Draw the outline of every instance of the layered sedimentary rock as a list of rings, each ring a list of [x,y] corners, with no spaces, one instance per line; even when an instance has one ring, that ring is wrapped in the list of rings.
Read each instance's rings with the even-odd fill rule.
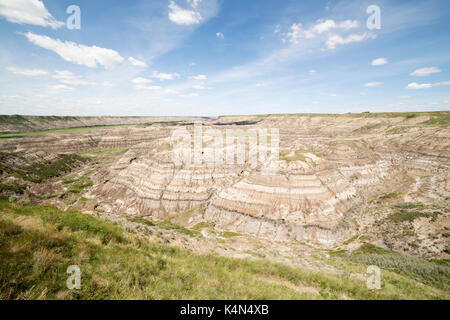
[[[435,201],[448,201],[450,194],[449,170],[450,162],[450,132],[447,124],[435,124],[432,113],[412,117],[401,115],[342,115],[338,116],[278,115],[238,117],[224,117],[213,120],[202,120],[204,130],[213,128],[225,136],[227,130],[248,131],[273,128],[279,130],[279,156],[276,161],[278,170],[269,174],[262,169],[268,164],[263,161],[254,166],[249,160],[250,148],[246,148],[243,162],[209,164],[205,161],[188,165],[175,163],[172,155],[177,142],[170,138],[174,131],[184,127],[193,137],[194,129],[190,124],[183,126],[172,124],[98,130],[89,134],[73,135],[52,134],[40,137],[31,137],[2,143],[2,149],[11,152],[37,150],[53,153],[69,153],[112,148],[129,148],[113,164],[96,174],[95,184],[85,196],[96,201],[101,214],[146,217],[161,220],[177,216],[195,208],[197,213],[188,220],[189,226],[202,221],[214,224],[217,229],[234,231],[276,241],[291,241],[306,242],[330,247],[341,243],[359,233],[363,226],[373,226],[376,220],[365,215],[367,205],[378,199],[394,199],[398,201],[431,203]],[[203,159],[214,140],[205,133],[201,140],[201,150]],[[225,153],[236,146],[224,139],[224,145],[215,149]],[[448,212],[439,222],[448,225]],[[192,140],[187,147],[195,147]]]

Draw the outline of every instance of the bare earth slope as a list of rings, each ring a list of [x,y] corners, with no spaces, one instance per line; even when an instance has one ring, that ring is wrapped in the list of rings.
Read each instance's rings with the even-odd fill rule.
[[[278,128],[280,133],[279,171],[274,175],[261,175],[261,166],[252,167],[247,161],[241,164],[214,166],[199,164],[188,167],[173,164],[172,153],[175,143],[171,138],[173,131],[182,127],[193,132],[192,121],[148,123],[148,119],[139,119],[137,126],[98,128],[77,133],[65,132],[5,139],[0,144],[0,191],[14,200],[53,205],[63,209],[75,209],[109,220],[123,223],[129,232],[145,233],[147,238],[198,252],[237,257],[263,257],[273,261],[338,272],[335,266],[322,264],[332,252],[352,252],[370,245],[426,259],[449,259],[450,198],[450,147],[449,112],[434,113],[388,114],[230,116],[201,120],[204,130]],[[202,147],[207,148],[211,142],[205,135]]]

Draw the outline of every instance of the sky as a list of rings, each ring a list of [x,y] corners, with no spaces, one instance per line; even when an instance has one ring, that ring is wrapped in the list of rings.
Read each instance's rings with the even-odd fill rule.
[[[207,116],[280,113],[324,113],[389,112],[450,110],[450,2],[446,0],[369,1],[231,0],[44,0],[0,0],[0,114],[102,116]],[[380,14],[369,9],[377,7]]]

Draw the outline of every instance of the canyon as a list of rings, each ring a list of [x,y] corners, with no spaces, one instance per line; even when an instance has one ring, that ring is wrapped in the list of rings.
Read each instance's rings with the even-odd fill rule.
[[[322,262],[335,252],[351,252],[370,246],[423,259],[449,259],[450,197],[450,147],[449,112],[407,113],[321,115],[307,114],[283,115],[225,116],[215,118],[113,118],[103,123],[105,118],[85,119],[66,122],[61,118],[47,124],[45,129],[61,129],[28,136],[22,126],[22,136],[10,136],[11,123],[0,126],[5,132],[0,144],[0,178],[1,192],[12,201],[54,206],[62,210],[77,210],[99,218],[121,224],[131,234],[140,235],[148,241],[156,241],[203,254],[214,254],[229,257],[257,259],[262,258],[281,263],[333,272],[346,272]],[[248,161],[209,165],[205,162],[188,165],[173,162],[173,151],[177,144],[172,135],[175,130],[183,129],[193,134],[195,124],[201,124],[205,133],[210,128],[222,133],[228,130],[246,131],[277,128],[279,132],[279,146],[276,172],[267,175],[263,171],[264,163],[253,164]],[[202,136],[202,150],[208,150],[215,141],[206,135]],[[99,127],[69,128],[81,122]],[[233,145],[225,144],[218,147],[224,152]],[[15,123],[15,131],[22,125]]]

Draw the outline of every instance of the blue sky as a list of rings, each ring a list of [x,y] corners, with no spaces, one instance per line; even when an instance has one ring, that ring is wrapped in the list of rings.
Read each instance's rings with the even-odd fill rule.
[[[0,0],[0,114],[59,115],[191,115],[212,116],[230,114],[300,113],[325,113],[450,110],[450,2],[446,0],[406,1],[371,1],[189,0],[153,0],[129,1],[107,0],[86,1],[78,0]],[[81,11],[81,29],[67,29],[67,7],[77,4]],[[368,29],[366,22],[370,15],[366,11],[371,4],[380,7],[381,29]]]

